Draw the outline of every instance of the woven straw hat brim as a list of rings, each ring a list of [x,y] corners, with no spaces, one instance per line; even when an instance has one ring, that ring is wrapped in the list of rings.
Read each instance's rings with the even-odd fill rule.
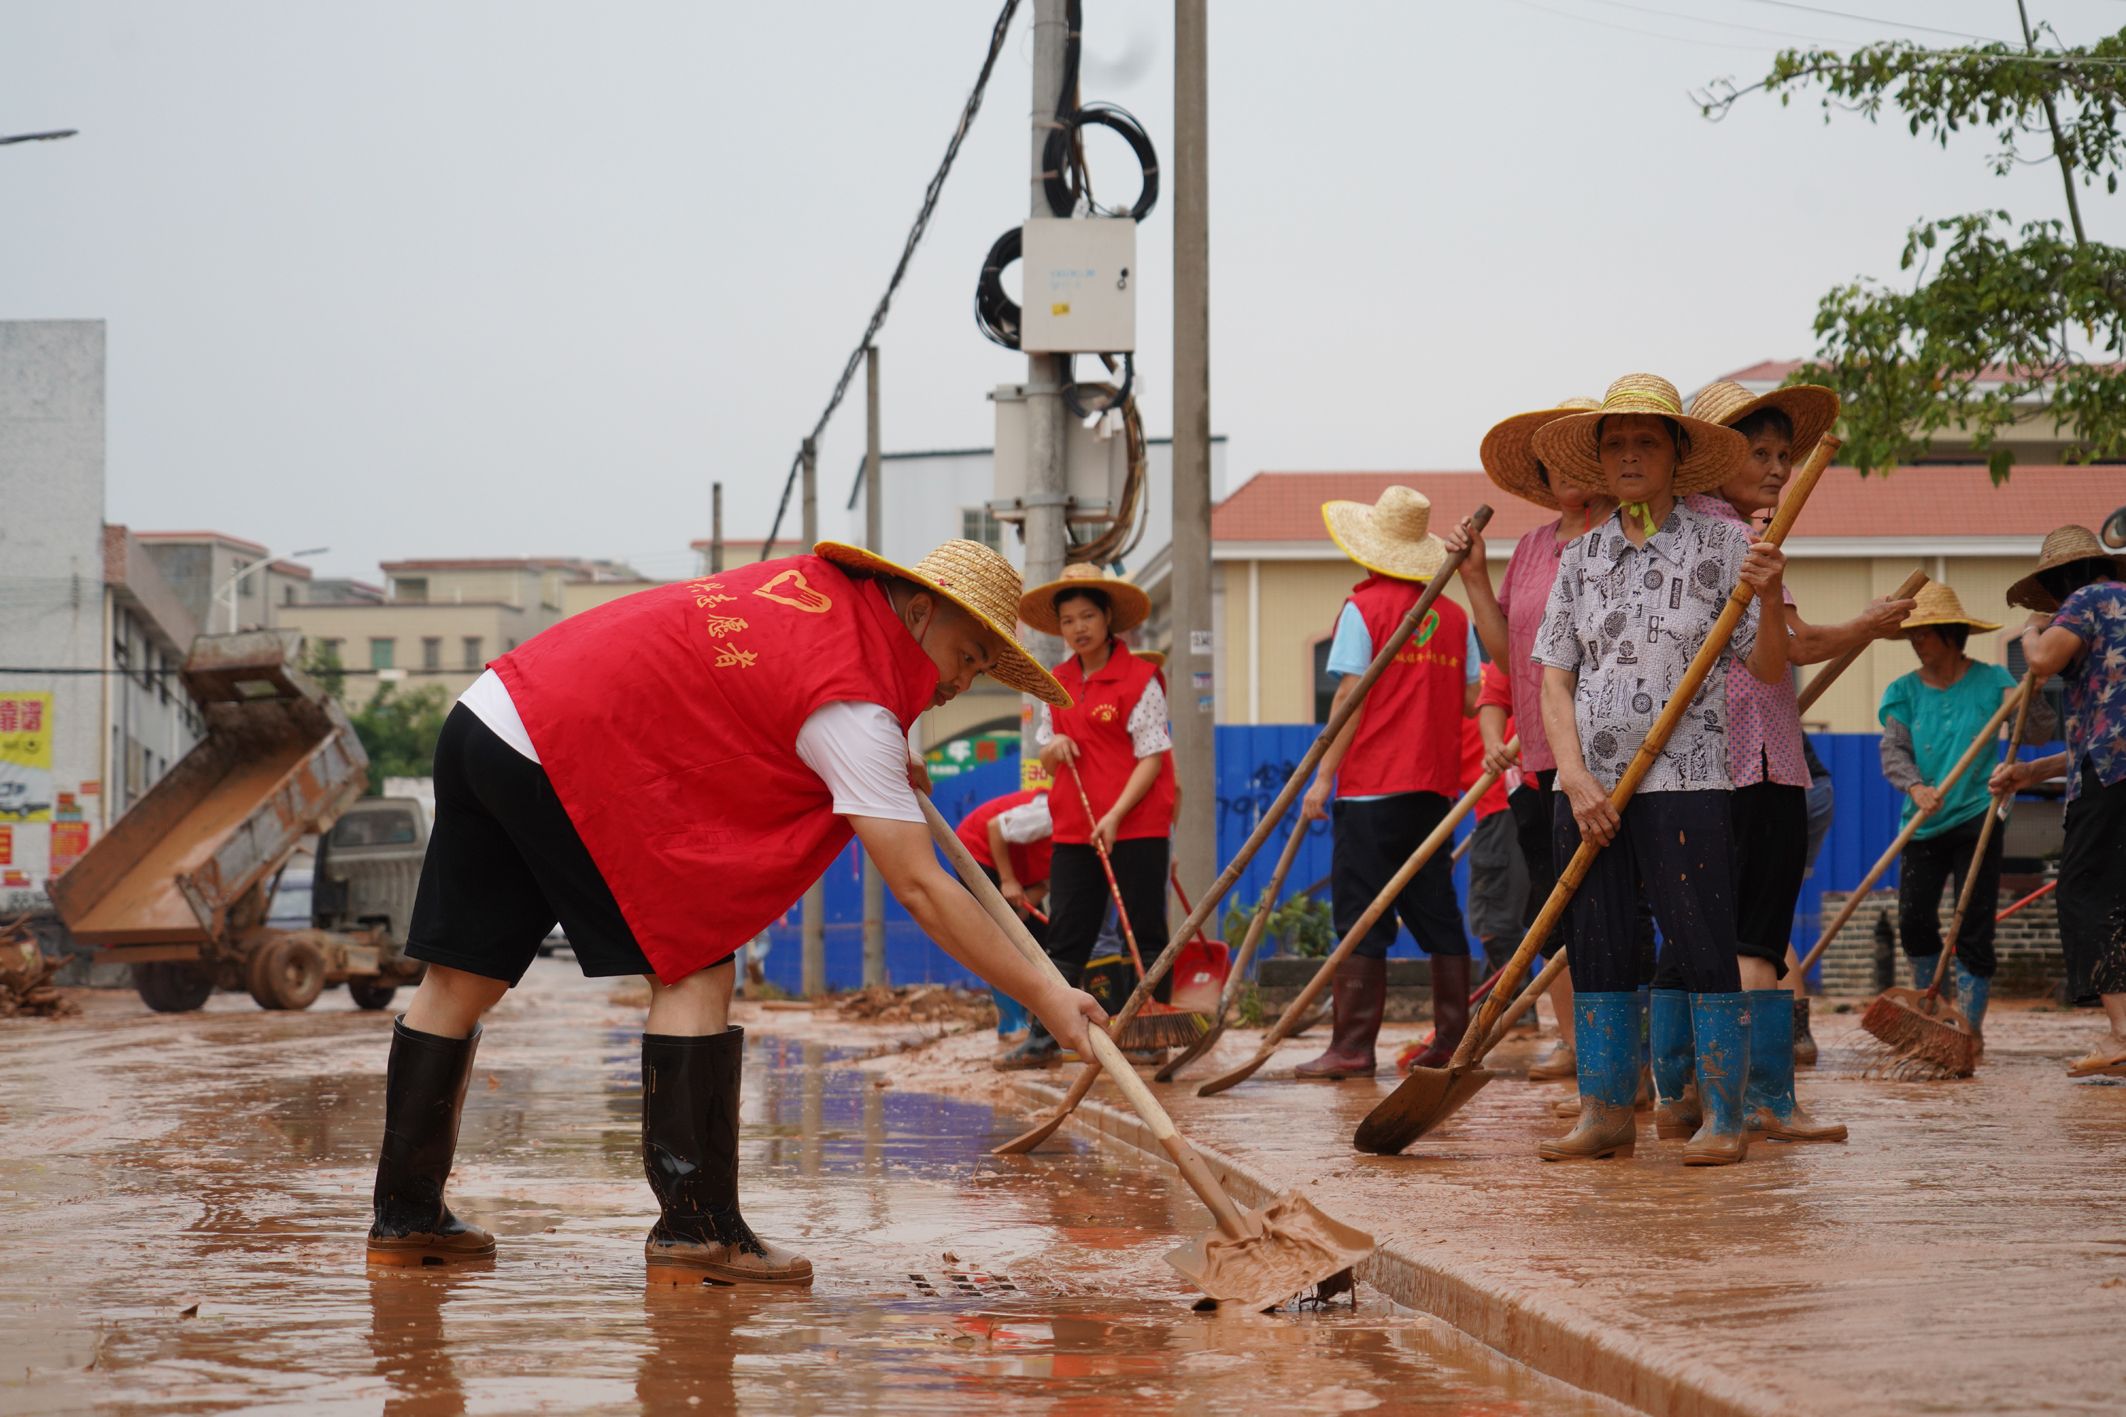
[[[1930,582],[1922,586],[1915,599],[1915,608],[1900,625],[1901,630],[1947,625],[1963,625],[1976,632],[1987,632],[2002,628],[1998,623],[1980,620],[1965,612],[1954,590],[1938,582]]]
[[[1387,535],[1378,528],[1372,504],[1341,500],[1322,503],[1322,515],[1330,537],[1350,559],[1371,572],[1397,579],[1417,581],[1430,580],[1444,564],[1447,554],[1443,540],[1429,532],[1419,541]]]
[[[1580,410],[1559,407],[1526,412],[1510,416],[1492,427],[1480,443],[1480,462],[1485,472],[1501,489],[1524,500],[1555,511],[1560,505],[1538,472],[1538,460],[1530,445],[1534,434],[1542,426]]]
[[[2056,529],[2045,538],[2038,564],[2033,571],[2010,586],[2005,597],[2010,605],[2041,612],[2056,612],[2061,604],[2038,580],[2048,570],[2085,561],[2100,560],[2109,562],[2114,577],[2126,578],[2126,556],[2115,553],[2085,527],[2072,525]]]
[[[919,570],[899,564],[864,548],[833,541],[822,541],[813,546],[814,553],[839,566],[873,574],[897,577],[919,585],[959,607],[992,633],[1002,646],[996,662],[986,671],[991,679],[1017,691],[1030,694],[1057,708],[1069,708],[1074,701],[1068,691],[1017,642],[1016,625],[1000,625],[995,617]]]
[[[1123,634],[1141,625],[1150,616],[1150,601],[1147,593],[1130,582],[1104,575],[1098,578],[1086,576],[1068,576],[1032,588],[1020,596],[1017,612],[1019,619],[1035,630],[1051,635],[1060,635],[1059,613],[1053,599],[1066,589],[1092,590],[1104,594],[1110,604],[1110,635]]]
[[[1564,476],[1590,491],[1607,495],[1609,490],[1600,465],[1595,432],[1602,419],[1639,413],[1670,419],[1687,432],[1692,451],[1677,467],[1671,492],[1676,497],[1718,489],[1748,454],[1748,441],[1732,429],[1684,414],[1652,409],[1612,408],[1568,415],[1543,424],[1532,435],[1532,449],[1554,476]]]
[[[1751,399],[1748,404],[1718,421],[1731,428],[1748,416],[1764,408],[1775,408],[1784,413],[1793,427],[1791,458],[1797,466],[1806,459],[1824,435],[1832,430],[1839,416],[1840,402],[1836,393],[1822,386],[1798,385],[1778,389]]]

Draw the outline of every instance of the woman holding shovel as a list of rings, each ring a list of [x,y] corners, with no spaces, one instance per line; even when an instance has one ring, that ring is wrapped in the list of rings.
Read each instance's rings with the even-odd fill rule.
[[[1061,637],[1071,654],[1054,673],[1072,702],[1068,708],[1044,711],[1036,735],[1042,766],[1054,781],[1048,797],[1053,831],[1046,952],[1074,988],[1082,982],[1112,896],[1117,894],[1140,949],[1150,958],[1167,940],[1165,901],[1175,788],[1166,692],[1158,666],[1135,655],[1119,637],[1143,623],[1151,609],[1143,590],[1092,565],[1068,565],[1061,579],[1028,590],[1019,600],[1017,616],[1032,628]],[[1027,1039],[996,1062],[1005,1070],[1045,1067],[1059,1059],[1058,1041],[1037,1020]]]
[[[2073,1003],[2101,1002],[2109,1029],[2089,1052],[2069,1066],[2069,1076],[2126,1076],[2126,557],[2114,555],[2086,528],[2068,525],[2047,535],[2037,570],[2009,588],[2010,603],[2037,611],[2021,636],[2030,671],[2042,677],[2058,672],[2066,683],[2066,753],[2002,766],[1994,773],[1991,791],[2019,790],[2062,775],[2067,783],[2065,842],[2058,879],[2060,933]]]
[[[1541,1145],[1545,1160],[1597,1158],[1633,1150],[1643,1022],[1633,916],[1642,883],[1669,950],[1681,951],[1704,1121],[1685,1149],[1685,1165],[1740,1161],[1747,1147],[1742,1105],[1750,1019],[1738,972],[1726,745],[1726,680],[1738,661],[1761,682],[1775,683],[1787,675],[1785,635],[1759,633],[1761,606],[1780,604],[1784,558],[1772,542],[1753,542],[1744,526],[1685,506],[1680,497],[1721,486],[1747,455],[1747,440],[1716,423],[1685,415],[1673,384],[1637,373],[1612,384],[1600,410],[1554,420],[1535,433],[1534,450],[1554,473],[1616,498],[1619,512],[1565,550],[1535,654],[1544,666],[1542,713],[1558,764],[1555,850],[1568,855],[1584,840],[1603,847],[1564,914],[1577,1018],[1580,1121],[1566,1136]],[[1718,618],[1738,578],[1756,593],[1721,659],[1686,709],[1665,748],[1619,815],[1608,797]]]

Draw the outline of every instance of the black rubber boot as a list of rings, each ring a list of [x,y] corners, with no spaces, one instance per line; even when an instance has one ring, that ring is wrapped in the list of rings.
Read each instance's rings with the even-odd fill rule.
[[[1296,1077],[1329,1081],[1372,1076],[1376,1070],[1375,1045],[1385,1010],[1387,959],[1352,955],[1343,961],[1332,980],[1334,1017],[1331,1043],[1325,1053],[1294,1068]]]
[[[1434,1035],[1432,1043],[1411,1062],[1411,1067],[1441,1068],[1447,1066],[1464,1035],[1470,1018],[1469,1001],[1471,961],[1468,956],[1436,955],[1430,959]]]
[[[373,1195],[373,1223],[366,1252],[370,1263],[397,1266],[437,1265],[491,1256],[496,1248],[491,1233],[457,1219],[443,1201],[444,1186],[452,1166],[464,1100],[481,1032],[477,1024],[470,1038],[452,1039],[411,1030],[401,1017],[395,1020],[386,1081],[386,1118]]]
[[[719,1034],[696,1036],[644,1034],[642,1058],[643,1098],[642,1126],[644,1171],[663,1213],[644,1243],[650,1279],[673,1284],[809,1284],[813,1274],[809,1261],[759,1239],[741,1217],[738,1196],[738,1143],[744,1031],[734,1026]]]

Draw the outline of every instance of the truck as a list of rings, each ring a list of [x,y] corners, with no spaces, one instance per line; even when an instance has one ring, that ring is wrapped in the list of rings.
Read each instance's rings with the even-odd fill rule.
[[[423,967],[403,950],[429,827],[421,803],[407,798],[365,798],[369,761],[345,712],[326,689],[296,666],[301,637],[293,631],[262,630],[197,638],[181,671],[183,686],[203,711],[206,735],[48,888],[56,911],[76,942],[96,947],[98,959],[128,964],[141,1000],[160,1013],[200,1009],[216,990],[246,990],[262,1008],[305,1010],[327,986],[345,984],[358,1007],[381,1010]],[[281,874],[314,837],[316,856],[308,924],[267,921]]]

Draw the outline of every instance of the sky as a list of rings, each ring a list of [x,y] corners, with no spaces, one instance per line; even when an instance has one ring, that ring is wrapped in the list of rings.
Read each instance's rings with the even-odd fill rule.
[[[284,550],[325,545],[318,572],[374,579],[379,560],[439,556],[569,555],[625,559],[651,575],[683,575],[721,479],[730,536],[765,534],[788,467],[878,299],[980,63],[1000,0],[714,4],[685,0],[369,0],[358,7],[262,0],[0,0],[0,133],[74,126],[78,138],[0,148],[0,318],[96,318],[108,321],[108,519],[142,529],[218,529]],[[1992,176],[1985,133],[1938,148],[1889,125],[1757,97],[1708,123],[1688,93],[1721,75],[1749,82],[1781,46],[1899,36],[1955,44],[1901,24],[2012,38],[2014,0],[1820,0],[1860,22],[1773,0],[1495,0],[1454,6],[1394,0],[1216,0],[1209,29],[1212,412],[1236,484],[1259,470],[1468,470],[1491,422],[1645,368],[1690,388],[1762,359],[1807,355],[1820,293],[1864,273],[1894,280],[1906,227],[1919,218],[2004,206],[2022,220],[2065,215],[2056,168]],[[970,309],[988,245],[1027,214],[1031,41],[1027,0],[881,339],[883,440],[890,451],[990,445],[991,387],[1025,378],[1025,357],[984,342]],[[1154,0],[1087,0],[1083,95],[1133,109],[1172,161],[1172,11]],[[1138,394],[1149,432],[1170,429],[1172,184],[1139,233]],[[860,381],[821,443],[822,499],[843,497],[864,442]],[[2126,26],[2121,0],[2030,0],[2070,43]],[[1091,162],[1103,201],[1135,190],[1127,149],[1096,133]],[[2126,244],[2126,201],[2084,191],[2090,238]]]

